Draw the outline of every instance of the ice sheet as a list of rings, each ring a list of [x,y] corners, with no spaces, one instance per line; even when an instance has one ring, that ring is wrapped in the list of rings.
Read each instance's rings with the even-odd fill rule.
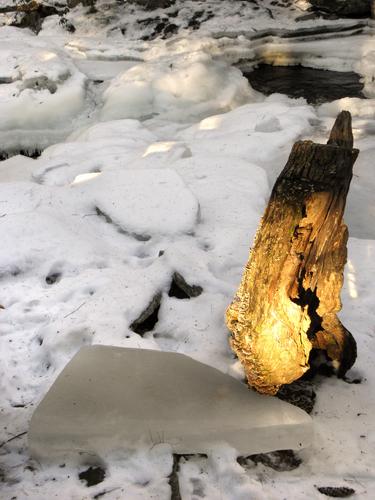
[[[181,454],[207,453],[221,442],[235,448],[241,456],[282,449],[302,449],[312,443],[312,418],[298,408],[273,397],[262,396],[248,389],[244,384],[221,372],[181,354],[139,349],[128,349],[105,346],[92,346],[81,349],[60,375],[33,414],[29,431],[29,443],[31,454],[38,459],[50,459],[77,454],[101,457],[110,452],[142,443],[150,447],[161,443],[170,444],[174,452]]]

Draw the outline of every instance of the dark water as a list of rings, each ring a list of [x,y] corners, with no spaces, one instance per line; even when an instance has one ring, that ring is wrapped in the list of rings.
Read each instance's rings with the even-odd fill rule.
[[[251,86],[256,90],[266,95],[277,93],[285,94],[293,98],[304,97],[309,104],[320,104],[324,102],[328,102],[345,97],[354,97],[365,98],[362,93],[363,85],[360,81],[360,76],[354,72],[341,72],[309,68],[301,66],[276,66],[261,64],[257,68],[250,72],[243,73],[248,80]]]

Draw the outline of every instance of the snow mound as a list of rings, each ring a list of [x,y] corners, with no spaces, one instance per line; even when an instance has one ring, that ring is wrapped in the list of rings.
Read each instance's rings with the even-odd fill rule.
[[[134,161],[141,158],[148,146],[156,141],[157,137],[151,132],[143,127],[139,121],[133,120],[117,120],[97,124],[78,130],[70,135],[65,143],[61,143],[48,147],[42,154],[37,163],[37,167],[34,172],[34,179],[38,182],[47,185],[57,185],[61,186],[71,184],[78,175],[101,172],[109,169],[122,168],[129,166]]]
[[[67,213],[66,217],[62,216],[61,211],[62,203],[58,192],[32,183],[0,183],[0,196],[2,200],[7,200],[2,203],[0,214],[0,226],[3,236],[3,240],[0,252],[0,277],[23,275],[29,272],[45,277],[48,273],[52,262],[60,262],[74,271],[81,266],[85,267],[96,266],[104,260],[91,250],[95,247],[97,251],[101,247],[99,238],[82,223],[72,213],[79,208],[79,202],[74,203],[73,199],[65,198],[64,207]]]
[[[273,94],[262,102],[249,104],[239,107],[225,114],[209,116],[199,123],[179,132],[178,138],[184,141],[194,141],[194,150],[201,150],[201,148],[212,153],[231,156],[235,150],[236,155],[263,166],[270,156],[276,154],[285,148],[288,154],[292,143],[302,134],[310,133],[311,127],[311,121],[317,119],[312,107],[306,105],[304,99],[290,99],[279,94]]]
[[[210,56],[203,53],[194,53],[189,55],[185,54],[171,60],[166,58],[158,61],[151,61],[135,66],[124,72],[114,79],[104,94],[104,105],[101,112],[101,119],[106,120],[120,118],[145,118],[153,116],[158,116],[179,121],[187,121],[214,113],[228,111],[250,100],[257,100],[259,95],[251,89],[247,81],[238,69],[228,66],[225,62],[213,60]]]
[[[127,146],[131,147],[138,144],[140,142],[155,140],[155,137],[151,132],[144,128],[138,120],[126,119],[124,120],[120,120],[108,121],[104,123],[98,123],[72,134],[69,138],[71,140],[86,142],[104,141],[115,142],[126,142]]]
[[[21,146],[30,147],[24,141],[24,131],[35,131],[41,146],[48,144],[48,137],[51,129],[55,141],[56,131],[72,127],[70,121],[82,111],[84,105],[86,77],[78,71],[74,64],[58,49],[50,48],[32,37],[14,38],[8,36],[8,29],[0,33],[0,113],[2,118],[0,125],[0,137],[2,137],[2,149],[16,149]]]
[[[329,103],[325,103],[321,105],[318,109],[318,116],[325,116],[336,117],[341,111],[345,110],[350,112],[353,118],[361,117],[362,118],[369,118],[373,119],[375,112],[375,99],[369,99],[351,98],[347,97]]]
[[[191,192],[184,184],[181,178],[173,170],[165,169],[161,170],[157,169],[151,170],[146,169],[138,170],[128,169],[124,171],[105,172],[87,183],[73,184],[73,189],[79,190],[80,194],[87,200],[91,199],[98,214],[103,216],[108,222],[116,225],[120,230],[141,240],[148,240],[153,234],[171,234],[192,233],[197,222],[199,214],[199,204]]]

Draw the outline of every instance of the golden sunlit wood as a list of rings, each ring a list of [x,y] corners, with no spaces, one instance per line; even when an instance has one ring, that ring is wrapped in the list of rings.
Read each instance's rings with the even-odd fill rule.
[[[276,182],[269,202],[259,227],[238,291],[226,314],[227,325],[232,333],[231,345],[244,367],[249,384],[262,393],[275,394],[281,386],[299,378],[308,370],[310,350],[314,348],[326,351],[328,356],[337,363],[339,376],[343,376],[352,365],[356,357],[356,346],[354,338],[335,316],[341,308],[340,293],[343,282],[343,271],[347,256],[346,248],[348,233],[343,217],[346,199],[358,150],[354,149],[350,113],[342,112],[338,117],[333,128],[327,145],[317,144],[310,141],[297,142],[293,147],[288,162]]]

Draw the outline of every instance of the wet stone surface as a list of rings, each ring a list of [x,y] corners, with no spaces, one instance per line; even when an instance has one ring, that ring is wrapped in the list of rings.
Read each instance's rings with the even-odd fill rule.
[[[297,469],[301,465],[302,461],[298,456],[293,450],[278,450],[270,453],[254,454],[247,457],[242,457],[238,458],[238,462],[242,467],[248,468],[249,460],[254,464],[262,464],[270,468],[279,472],[291,471]]]
[[[298,380],[290,384],[287,384],[281,387],[277,394],[277,397],[282,400],[294,405],[302,409],[308,413],[312,412],[315,402],[316,398],[316,394],[314,389],[313,382],[309,380]]]
[[[104,481],[105,477],[105,471],[102,467],[96,466],[98,467],[90,467],[86,470],[82,471],[79,475],[79,479],[82,481],[86,482],[87,487],[90,487],[98,484]]]
[[[277,93],[285,94],[293,98],[304,97],[309,104],[319,104],[346,97],[354,97],[365,98],[362,93],[363,85],[360,80],[361,76],[354,72],[341,72],[309,68],[301,66],[274,66],[265,64],[261,64],[257,68],[250,72],[243,73],[248,80],[251,86],[256,90],[266,95]]]
[[[336,498],[347,498],[354,495],[355,494],[355,490],[351,488],[345,487],[317,487],[317,490],[324,495],[329,497]]]

